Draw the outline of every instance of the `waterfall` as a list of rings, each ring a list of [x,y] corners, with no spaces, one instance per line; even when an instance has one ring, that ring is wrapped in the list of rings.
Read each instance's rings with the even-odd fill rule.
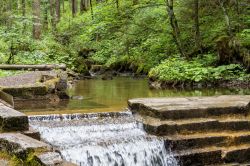
[[[65,115],[29,116],[30,124],[32,127],[40,132],[43,140],[51,145],[60,152],[64,159],[73,162],[80,166],[178,166],[177,162],[171,154],[171,152],[165,148],[164,141],[155,136],[149,135],[143,130],[142,124],[136,121],[132,114],[128,111],[124,112],[116,113],[77,114]]]

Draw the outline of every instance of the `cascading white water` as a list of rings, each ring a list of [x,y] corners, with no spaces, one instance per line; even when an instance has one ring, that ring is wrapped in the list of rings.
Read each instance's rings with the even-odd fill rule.
[[[158,138],[147,134],[143,129],[141,124],[136,121],[130,112],[121,112],[123,113],[105,114],[85,114],[42,116],[34,116],[30,117],[30,123],[33,128],[38,130],[41,134],[42,139],[47,142],[60,151],[63,157],[67,160],[82,166],[174,166],[178,165],[171,153],[165,149],[164,142]]]

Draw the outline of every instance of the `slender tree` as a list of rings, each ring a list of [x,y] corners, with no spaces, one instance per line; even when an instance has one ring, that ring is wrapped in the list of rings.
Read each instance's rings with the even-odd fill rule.
[[[55,4],[56,8],[56,22],[58,23],[60,21],[61,13],[61,2],[60,1],[62,0],[56,0]]]
[[[75,17],[77,13],[77,0],[71,0],[72,14],[73,17]]]
[[[66,1],[62,0],[61,4],[62,2],[62,10],[64,14],[65,11],[65,2]]]
[[[195,32],[195,39],[196,49],[200,51],[201,53],[202,51],[202,41],[200,33],[200,29],[199,16],[199,0],[194,0],[194,16]]]
[[[87,0],[80,0],[80,12],[82,13],[86,11],[87,11],[88,5],[87,7],[88,3]]]
[[[231,24],[231,21],[229,17],[228,12],[224,4],[225,3],[224,0],[218,0],[221,8],[223,12],[227,28],[227,32],[230,37],[232,37],[233,36]]]
[[[89,0],[91,10],[91,14],[92,20],[94,19],[94,15],[93,10],[92,0]]]
[[[52,31],[55,31],[56,29],[56,21],[55,6],[55,0],[49,0],[50,4],[50,10],[51,24]]]
[[[23,34],[26,30],[26,21],[25,23],[26,17],[25,19],[26,15],[26,4],[25,0],[21,0],[22,16],[24,18],[22,19],[23,23]]]
[[[180,35],[180,31],[177,19],[176,18],[174,11],[173,0],[166,0],[166,2],[167,10],[170,22],[170,24],[172,28],[173,31],[172,34],[178,49],[180,53],[183,57],[187,57],[187,54],[185,53],[183,45],[181,39]]]
[[[40,23],[41,17],[41,7],[40,0],[33,0],[32,6],[33,16],[33,38],[36,39],[40,39],[41,33],[41,21]]]
[[[119,12],[119,0],[114,1],[116,2],[116,7]]]
[[[48,17],[48,12],[49,8],[48,10],[49,5],[47,1],[43,1],[43,28],[46,32],[48,30],[48,26],[49,22]]]
[[[137,5],[139,2],[139,0],[133,0],[133,5]]]

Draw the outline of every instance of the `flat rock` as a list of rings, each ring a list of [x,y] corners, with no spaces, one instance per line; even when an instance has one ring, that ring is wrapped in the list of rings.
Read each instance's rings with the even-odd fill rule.
[[[44,151],[50,151],[51,149],[50,145],[47,144],[43,142],[36,140],[32,138],[19,133],[4,133],[0,134],[0,150],[3,151],[13,154],[15,154],[23,158],[27,157],[26,154],[30,152],[34,152],[39,151],[37,152]]]
[[[224,95],[226,96],[221,96],[199,97],[165,98],[144,98],[132,99],[128,101],[129,108],[134,112],[138,112],[142,114],[158,117],[162,119],[177,119],[194,118],[214,116],[218,116],[228,114],[248,114],[249,111],[250,95]]]
[[[28,130],[29,125],[28,124],[28,117],[24,114],[13,109],[4,105],[5,104],[0,103],[0,117],[1,131],[19,131]]]
[[[21,74],[13,76],[3,77],[5,78],[0,78],[0,87],[19,87],[24,86],[33,85],[39,82],[41,78],[43,75],[47,75],[50,76],[55,77],[57,76],[56,72],[52,71],[31,71],[33,72],[28,72]]]
[[[37,161],[42,165],[45,166],[77,166],[77,165],[67,161],[63,160],[60,154],[56,152],[46,152],[35,156]]]

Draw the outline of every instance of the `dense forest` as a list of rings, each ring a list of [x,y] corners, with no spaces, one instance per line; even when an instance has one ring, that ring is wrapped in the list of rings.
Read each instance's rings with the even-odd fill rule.
[[[151,79],[166,81],[171,84],[176,84],[186,82],[203,82],[219,80],[248,80],[250,68],[250,0],[142,0],[13,0],[0,0],[0,63],[7,64],[41,64],[64,63],[71,69],[79,73],[85,73],[89,70],[90,66],[95,64],[104,66],[108,69],[123,72],[128,71],[139,74],[148,74]]]

